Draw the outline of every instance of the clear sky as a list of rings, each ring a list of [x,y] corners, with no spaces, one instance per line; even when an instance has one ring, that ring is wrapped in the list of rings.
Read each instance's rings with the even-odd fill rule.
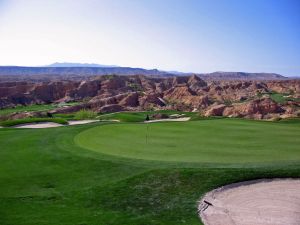
[[[300,0],[0,0],[0,65],[22,65],[29,66],[46,65],[55,62],[70,62],[91,63],[172,70],[191,72],[235,71],[260,72],[274,72],[289,76],[300,75]]]

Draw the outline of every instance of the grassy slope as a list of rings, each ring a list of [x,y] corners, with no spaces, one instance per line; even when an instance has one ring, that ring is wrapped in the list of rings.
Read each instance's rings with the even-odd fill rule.
[[[197,112],[193,113],[194,112],[180,112],[172,110],[164,110],[160,111],[156,111],[140,112],[125,112],[111,113],[98,116],[99,119],[104,120],[119,120],[122,122],[141,122],[145,121],[147,115],[151,116],[151,115],[159,113],[168,114],[168,115],[177,114],[185,114],[185,116],[191,117],[192,120],[195,120],[202,119]]]
[[[196,202],[202,194],[221,185],[239,181],[267,177],[300,177],[300,164],[265,167],[241,168],[202,168],[201,164],[184,163],[168,164],[156,163],[141,160],[137,161],[132,159],[125,160],[99,154],[92,151],[87,151],[75,145],[72,138],[82,131],[98,125],[91,125],[33,130],[13,129],[5,128],[0,130],[0,157],[2,161],[0,165],[0,225],[63,225],[133,225],[186,224],[192,225],[201,224],[196,214]]]
[[[17,112],[23,112],[28,111],[26,112],[41,111],[46,111],[50,110],[63,106],[69,106],[79,104],[78,102],[69,102],[71,103],[66,103],[58,105],[56,104],[36,104],[24,106],[19,106],[12,108],[0,109],[0,115],[5,115]]]
[[[10,108],[2,109],[0,111],[0,115],[4,115],[13,113],[17,112],[21,112],[28,111],[26,112],[39,111],[43,111],[50,110],[56,108],[55,105],[49,104],[43,104],[41,105],[34,105],[22,106],[18,106],[14,108]]]
[[[263,93],[259,94],[259,98],[260,97],[263,95],[269,95],[270,98],[274,101],[278,103],[282,103],[283,104],[287,102],[288,101],[292,101],[299,102],[300,100],[299,98],[287,97],[288,96],[291,94],[287,93],[280,93],[272,92],[270,93]]]
[[[68,123],[69,122],[65,119],[61,118],[25,118],[23,119],[10,120],[2,121],[0,122],[0,126],[7,127],[15,126],[18,125],[31,123],[46,122],[52,122],[60,124],[67,125]]]

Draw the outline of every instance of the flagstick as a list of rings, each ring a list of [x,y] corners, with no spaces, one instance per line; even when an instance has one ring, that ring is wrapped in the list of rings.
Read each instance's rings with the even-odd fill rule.
[[[146,137],[146,145],[148,142],[148,132],[149,124],[147,122],[147,126]]]

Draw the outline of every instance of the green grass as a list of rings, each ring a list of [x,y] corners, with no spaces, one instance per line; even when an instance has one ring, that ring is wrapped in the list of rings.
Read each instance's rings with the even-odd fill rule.
[[[182,123],[183,122],[142,124],[116,124],[108,126],[100,126],[84,131],[75,137],[75,142],[82,147],[99,152],[124,157],[153,160],[194,162],[213,163],[247,163],[258,162],[279,161],[300,160],[299,148],[300,144],[300,129],[299,125],[252,121],[248,120],[224,119],[222,120],[207,120]]]
[[[147,115],[149,115],[151,118],[151,115],[161,113],[169,115],[176,114],[183,114],[188,117],[191,117],[192,120],[205,119],[202,117],[200,117],[199,113],[195,112],[181,112],[173,110],[162,110],[158,111],[154,111],[136,112],[125,112],[111,113],[98,116],[99,119],[102,120],[119,120],[122,122],[141,122],[145,121]]]
[[[277,93],[273,93],[271,94],[270,95],[271,99],[278,103],[284,103],[289,100],[293,100],[293,98],[288,98],[284,96],[288,96],[288,94]]]
[[[10,108],[0,109],[0,116],[6,115],[17,112],[25,112],[44,111],[52,110],[53,109],[64,106],[70,106],[75,105],[80,103],[77,102],[69,102],[71,103],[55,104],[36,104],[24,106],[19,106],[12,108]]]
[[[0,126],[7,127],[9,127],[24,124],[30,123],[47,122],[52,122],[60,124],[67,125],[68,123],[68,121],[62,118],[23,118],[25,119],[8,120],[0,122]]]
[[[56,108],[56,106],[52,104],[43,104],[41,105],[34,105],[22,106],[18,106],[14,108],[12,108],[0,109],[0,115],[6,115],[17,112],[25,112],[25,111],[29,112],[38,111],[42,111],[51,110]]]
[[[300,99],[299,98],[287,97],[291,94],[287,93],[281,93],[271,92],[269,93],[259,93],[258,96],[260,97],[264,95],[268,95],[272,100],[278,103],[284,104],[285,103],[288,101],[298,101],[299,103]]]
[[[179,125],[190,129],[194,129],[201,134],[205,130],[197,129],[200,123],[206,123],[206,130],[216,136],[220,135],[221,131],[229,125],[246,133],[241,134],[241,141],[247,141],[242,138],[249,138],[248,143],[259,143],[263,137],[269,138],[274,135],[273,141],[278,144],[277,137],[286,144],[281,150],[283,159],[278,161],[277,156],[272,157],[265,163],[231,163],[227,160],[226,164],[216,162],[207,164],[201,161],[193,162],[176,161],[142,160],[124,157],[88,150],[77,145],[74,140],[86,132],[95,131],[104,131],[96,134],[100,137],[108,130],[125,126],[145,126],[141,124],[121,124],[117,126],[113,124],[93,124],[44,129],[22,129],[4,128],[0,129],[0,156],[1,160],[0,169],[0,225],[7,225],[144,225],[197,225],[201,224],[196,211],[197,202],[203,194],[213,189],[230,183],[261,178],[288,177],[300,177],[300,149],[293,147],[297,141],[289,136],[293,129],[295,136],[299,135],[299,124],[296,120],[285,123],[262,122],[220,119],[183,123],[163,123],[155,125],[163,129],[175,128]],[[274,149],[269,146],[264,146],[276,154],[280,147]],[[255,133],[259,130],[272,132],[268,135],[261,133]],[[132,133],[131,137],[127,142],[133,141],[137,133]],[[190,139],[186,149],[193,145],[194,139]],[[137,150],[140,146],[132,144],[132,150]],[[224,148],[224,153],[221,149],[219,154],[227,154],[228,149]],[[284,153],[296,156],[293,158],[286,157]],[[181,139],[176,138],[172,142],[179,143]],[[176,131],[171,135],[176,135],[182,131]],[[221,158],[216,153],[214,157]],[[115,143],[120,139],[113,139]],[[283,137],[278,137],[279,132]],[[254,135],[256,139],[250,139]]]
[[[83,109],[79,111],[74,114],[74,119],[79,120],[90,119],[94,119],[97,115],[97,113],[93,111],[89,110],[88,110]]]
[[[68,120],[75,120],[75,114],[73,113],[69,113],[67,114],[53,114],[52,117],[55,118],[62,118]]]

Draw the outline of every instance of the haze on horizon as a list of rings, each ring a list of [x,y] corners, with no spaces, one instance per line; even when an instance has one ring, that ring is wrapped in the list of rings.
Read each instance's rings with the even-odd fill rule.
[[[300,0],[247,0],[243,1],[235,0],[190,0],[186,1],[178,0],[89,0],[0,0],[0,65],[16,65],[31,66],[46,65],[56,62],[96,63],[100,64],[150,68],[158,68],[162,70],[175,70],[185,72],[241,71],[250,72],[272,72],[290,76],[300,75]]]

